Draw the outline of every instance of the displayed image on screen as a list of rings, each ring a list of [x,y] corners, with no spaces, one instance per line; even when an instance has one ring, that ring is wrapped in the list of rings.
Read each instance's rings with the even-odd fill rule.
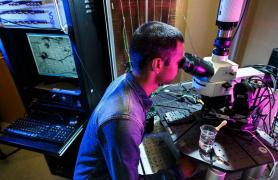
[[[28,33],[27,36],[32,52],[34,58],[38,73],[41,75],[50,76],[62,77],[71,78],[77,78],[76,66],[74,61],[72,49],[69,37],[66,35],[58,35],[40,34]]]

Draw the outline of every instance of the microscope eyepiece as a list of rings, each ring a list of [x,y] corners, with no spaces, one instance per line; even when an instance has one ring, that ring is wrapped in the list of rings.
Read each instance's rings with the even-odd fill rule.
[[[199,57],[193,55],[189,53],[185,53],[184,58],[180,61],[179,66],[179,67],[185,71],[185,72],[197,77],[212,77],[214,74],[214,70],[213,66],[210,62],[206,61]]]

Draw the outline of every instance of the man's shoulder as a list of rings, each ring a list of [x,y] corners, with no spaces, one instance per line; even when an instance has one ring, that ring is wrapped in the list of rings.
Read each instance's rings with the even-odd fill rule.
[[[96,111],[98,118],[100,124],[99,125],[104,123],[105,122],[113,119],[117,119],[134,120],[141,123],[139,125],[143,125],[144,112],[142,107],[138,99],[133,95],[132,91],[128,90],[118,90],[118,92],[111,93],[109,97],[108,95],[107,98],[103,101],[99,105],[97,112]]]
[[[100,105],[103,105],[107,107],[108,104],[115,104],[119,107],[124,106],[130,106],[135,103],[136,104],[140,102],[137,96],[135,96],[135,89],[129,84],[127,80],[126,81],[127,76],[128,75],[124,74],[114,80],[109,86],[103,97],[103,103],[106,103],[106,105],[102,104]]]
[[[97,118],[97,124],[100,125],[111,119],[120,119],[135,120],[141,124],[143,124],[143,122],[145,117],[144,110],[141,104],[139,99],[134,91],[134,90],[125,79],[126,79],[126,75],[122,75],[111,83],[104,95],[102,99],[95,110],[96,120]]]

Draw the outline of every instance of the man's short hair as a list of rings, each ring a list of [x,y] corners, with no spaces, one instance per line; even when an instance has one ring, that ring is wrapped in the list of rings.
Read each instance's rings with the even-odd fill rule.
[[[130,55],[132,64],[132,68],[139,71],[143,70],[150,61],[155,58],[161,58],[167,66],[170,60],[172,50],[176,49],[177,43],[179,41],[184,43],[184,39],[182,33],[176,28],[170,25],[160,22],[155,21],[151,21],[146,23],[141,26],[134,32],[130,45]]]

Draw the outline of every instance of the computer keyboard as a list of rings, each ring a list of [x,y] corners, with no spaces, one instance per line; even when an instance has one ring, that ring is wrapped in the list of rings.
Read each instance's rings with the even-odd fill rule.
[[[15,135],[26,137],[34,139],[43,140],[55,143],[59,143],[60,144],[65,143],[74,132],[76,127],[62,124],[54,124],[46,121],[42,121],[34,119],[28,118],[19,118],[5,129],[5,132]]]

